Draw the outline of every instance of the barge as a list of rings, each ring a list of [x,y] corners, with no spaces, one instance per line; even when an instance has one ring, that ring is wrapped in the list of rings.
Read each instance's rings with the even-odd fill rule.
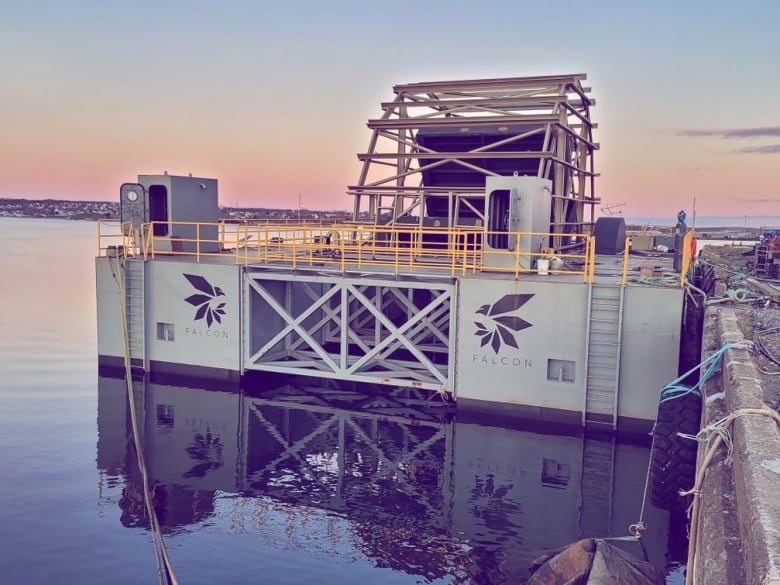
[[[99,365],[106,368],[130,366],[149,374],[172,374],[237,382],[255,371],[424,390],[456,401],[458,408],[502,412],[612,429],[648,428],[656,414],[660,387],[678,375],[684,276],[691,260],[687,241],[671,267],[657,260],[647,277],[630,253],[622,217],[595,218],[595,193],[593,100],[583,74],[570,75],[422,83],[395,86],[393,100],[381,104],[382,115],[368,122],[371,136],[357,183],[346,188],[354,203],[353,220],[346,222],[220,222],[217,180],[189,176],[145,175],[120,187],[120,222],[100,222],[96,262]]]

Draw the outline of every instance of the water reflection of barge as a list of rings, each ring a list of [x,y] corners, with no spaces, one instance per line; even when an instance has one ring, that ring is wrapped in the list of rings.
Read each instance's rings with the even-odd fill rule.
[[[365,555],[373,564],[432,579],[449,575],[457,582],[520,582],[528,577],[527,564],[538,555],[582,537],[622,536],[638,515],[648,448],[615,441],[613,435],[550,434],[455,419],[451,408],[426,401],[419,391],[403,389],[379,393],[333,387],[306,388],[283,384],[260,391],[225,392],[136,381],[136,405],[157,514],[164,532],[178,532],[230,525],[229,532],[269,533],[273,547],[290,550],[305,541],[306,554],[329,554],[334,545]],[[148,527],[143,507],[140,480],[134,459],[123,379],[101,378],[99,382],[98,465],[103,482],[121,486],[121,521],[128,527]],[[643,539],[656,566],[664,566],[668,513],[650,508],[644,516],[651,527]],[[329,526],[330,535],[311,532],[317,526]],[[312,518],[320,514],[332,522],[316,523]]]
[[[354,222],[338,224],[265,224],[237,226],[219,225],[216,180],[149,174],[120,189],[121,231],[101,223],[100,250],[96,263],[98,299],[98,352],[101,365],[121,365],[126,353],[139,370],[236,379],[250,372],[268,372],[436,391],[455,397],[459,407],[515,409],[530,417],[563,419],[587,426],[648,426],[655,415],[660,387],[677,376],[683,294],[680,277],[642,279],[630,262],[620,218],[594,218],[595,184],[592,101],[580,75],[413,84],[394,87],[395,99],[382,104],[382,116],[368,122],[372,135],[357,184],[347,188],[355,202]],[[685,245],[679,268],[684,274],[689,247]]]

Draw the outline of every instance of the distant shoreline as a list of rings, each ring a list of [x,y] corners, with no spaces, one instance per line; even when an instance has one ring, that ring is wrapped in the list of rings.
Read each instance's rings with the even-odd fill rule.
[[[95,221],[103,219],[119,219],[119,202],[99,201],[80,201],[49,199],[35,200],[16,198],[0,198],[0,217],[20,218],[61,219]],[[316,210],[239,207],[226,207],[222,206],[220,219],[237,222],[256,220],[317,220],[334,222],[352,220],[352,213],[345,210],[324,211]],[[760,222],[762,226],[780,226],[780,216],[763,215],[738,217],[722,216],[699,217],[696,228],[697,235],[701,236],[711,234],[721,237],[727,234],[724,239],[738,239],[755,238],[760,234],[762,227],[745,224]],[[627,231],[659,231],[667,232],[675,228],[676,218],[643,218],[625,217]],[[688,227],[692,227],[689,220]]]
[[[0,198],[0,217],[86,220],[119,219],[119,202],[57,200],[53,199],[33,200],[17,198]],[[222,206],[220,210],[221,220],[240,222],[250,220],[316,220],[336,222],[352,219],[352,213],[345,210],[324,211],[305,209],[283,209],[240,207],[231,208]]]

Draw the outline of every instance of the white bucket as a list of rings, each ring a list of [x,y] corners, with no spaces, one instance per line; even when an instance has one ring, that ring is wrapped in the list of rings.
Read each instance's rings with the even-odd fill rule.
[[[549,259],[545,258],[538,258],[536,262],[537,270],[538,275],[549,275]]]

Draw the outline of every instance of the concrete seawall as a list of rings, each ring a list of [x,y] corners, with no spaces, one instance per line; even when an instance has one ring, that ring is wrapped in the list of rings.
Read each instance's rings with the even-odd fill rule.
[[[733,449],[729,460],[727,444],[722,444],[708,468],[701,495],[701,506],[693,568],[696,583],[722,585],[780,585],[780,431],[774,419],[764,415],[744,415],[734,419],[730,433]],[[724,354],[721,372],[704,384],[703,427],[741,409],[759,409],[765,406],[765,378],[757,368],[750,349],[730,349]],[[710,306],[705,314],[702,349],[703,359],[726,343],[742,343],[746,341],[737,311],[729,308]],[[699,465],[703,460],[707,445],[701,444],[699,450]],[[780,377],[775,377],[772,382],[780,385]]]

